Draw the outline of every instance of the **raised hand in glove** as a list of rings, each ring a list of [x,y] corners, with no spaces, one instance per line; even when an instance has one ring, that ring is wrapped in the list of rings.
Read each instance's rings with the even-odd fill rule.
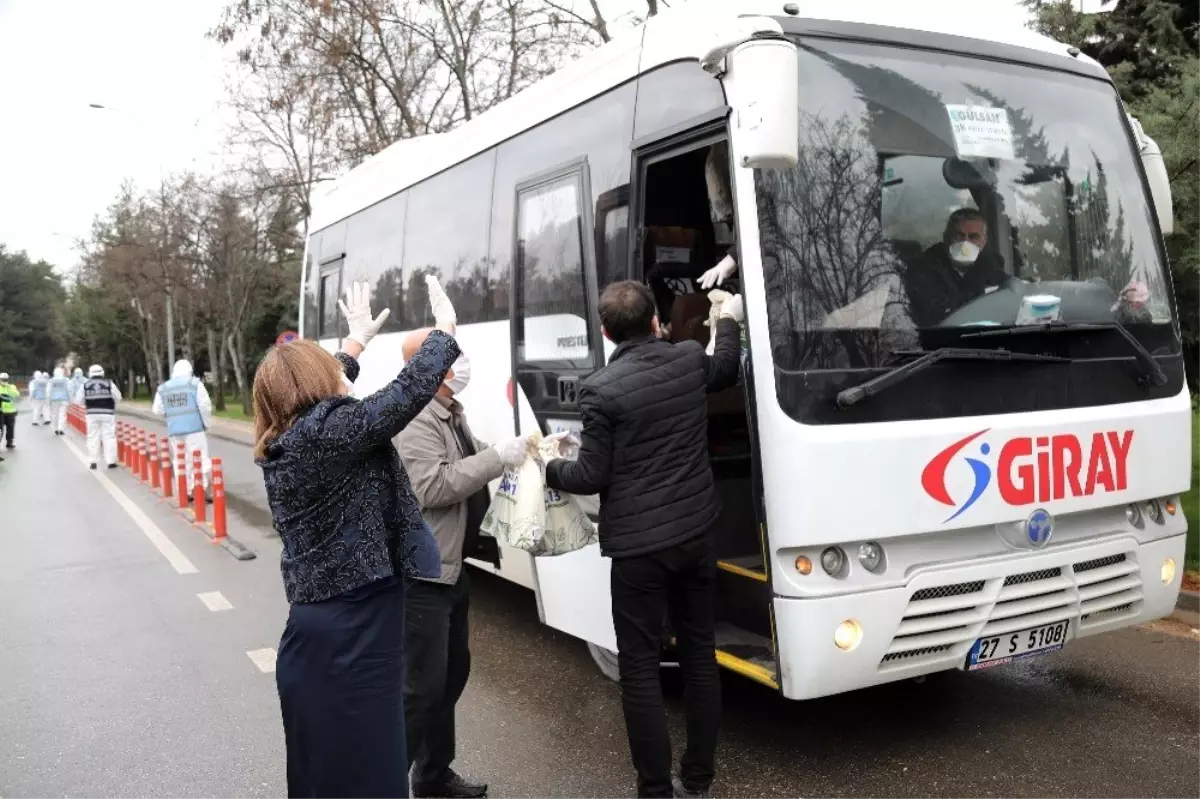
[[[726,255],[717,265],[703,273],[698,280],[702,290],[707,291],[725,282],[738,270],[737,262],[732,256]]]
[[[338,300],[339,308],[349,327],[348,338],[365,349],[370,340],[374,337],[390,314],[390,309],[386,308],[373,318],[370,305],[370,290],[368,282],[355,282],[347,289],[345,301]]]
[[[455,333],[457,320],[455,310],[450,300],[441,286],[438,278],[434,275],[426,275],[426,281],[431,309],[435,322],[435,327],[452,335]]]
[[[498,442],[493,448],[497,453],[501,462],[507,467],[518,467],[524,462],[528,452],[528,436],[521,436]]]

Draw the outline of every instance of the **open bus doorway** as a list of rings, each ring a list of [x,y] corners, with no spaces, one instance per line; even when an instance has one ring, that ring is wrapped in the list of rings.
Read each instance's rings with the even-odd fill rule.
[[[642,163],[636,267],[656,298],[660,320],[670,341],[677,344],[691,339],[707,347],[710,338],[708,292],[700,286],[700,277],[729,254],[736,259],[735,227],[727,141],[722,132],[658,150]],[[773,686],[777,683],[770,617],[771,590],[764,558],[765,544],[757,510],[760,505],[752,428],[746,405],[745,367],[739,385],[708,397],[709,455],[722,508],[715,524],[718,557],[717,636],[718,659],[728,667]],[[737,272],[717,287],[734,294],[741,291]]]

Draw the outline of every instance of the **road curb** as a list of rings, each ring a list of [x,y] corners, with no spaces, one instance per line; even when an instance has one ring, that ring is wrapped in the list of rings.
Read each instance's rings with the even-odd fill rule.
[[[1185,590],[1180,592],[1176,606],[1177,610],[1193,613],[1200,613],[1200,592],[1187,591]]]

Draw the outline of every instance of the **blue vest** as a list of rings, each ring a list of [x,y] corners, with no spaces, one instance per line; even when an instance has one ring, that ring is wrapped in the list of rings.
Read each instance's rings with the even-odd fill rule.
[[[115,399],[113,394],[111,381],[105,378],[90,378],[84,383],[85,405],[87,414],[98,414],[113,415],[115,411]]]
[[[40,378],[30,382],[30,395],[33,400],[45,400],[47,396],[48,381]]]
[[[49,380],[49,400],[57,402],[64,402],[70,400],[70,381],[65,377],[56,377]]]
[[[172,437],[183,436],[204,431],[205,428],[198,404],[198,389],[199,381],[195,378],[180,377],[171,379],[161,385],[158,390],[161,398],[166,420],[168,435]]]
[[[87,378],[81,376],[77,377],[73,376],[70,380],[70,395],[72,402],[80,390],[80,389],[86,382]]]

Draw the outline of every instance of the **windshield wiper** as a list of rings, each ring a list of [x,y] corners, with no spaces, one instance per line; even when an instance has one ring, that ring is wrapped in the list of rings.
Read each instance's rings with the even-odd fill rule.
[[[896,351],[893,355],[921,355],[918,358],[859,385],[844,389],[837,394],[836,401],[839,408],[848,408],[893,386],[943,360],[964,360],[1026,362],[1065,363],[1072,359],[1055,356],[1014,352],[1001,349],[986,349],[943,347],[932,351]]]
[[[1117,322],[1049,322],[1042,324],[987,330],[963,334],[961,338],[1001,337],[1040,333],[1103,331],[1117,331],[1133,350],[1144,377],[1151,386],[1157,387],[1165,385],[1168,381],[1166,374],[1149,350],[1123,325]]]

